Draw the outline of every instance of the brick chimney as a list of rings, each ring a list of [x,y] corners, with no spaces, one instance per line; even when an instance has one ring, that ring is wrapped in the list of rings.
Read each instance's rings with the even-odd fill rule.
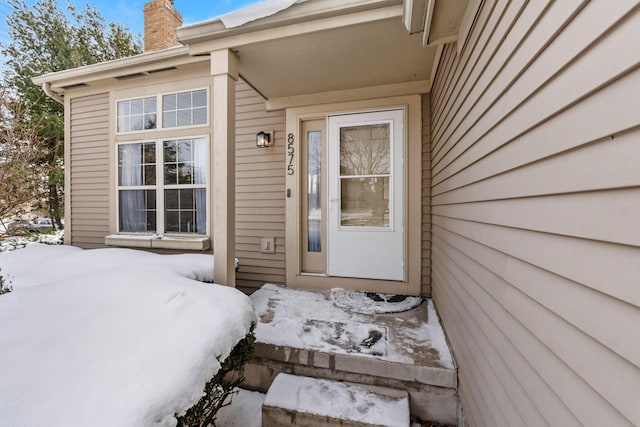
[[[160,50],[175,46],[180,45],[177,39],[175,30],[182,25],[182,16],[173,6],[173,0],[152,0],[144,5],[144,50],[147,52]]]

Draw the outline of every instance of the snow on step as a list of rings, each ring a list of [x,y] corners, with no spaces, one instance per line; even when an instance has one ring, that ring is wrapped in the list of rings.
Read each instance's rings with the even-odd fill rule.
[[[407,427],[410,421],[408,392],[401,390],[298,376],[280,373],[274,380],[266,395],[263,407],[263,427],[286,425],[339,425]]]

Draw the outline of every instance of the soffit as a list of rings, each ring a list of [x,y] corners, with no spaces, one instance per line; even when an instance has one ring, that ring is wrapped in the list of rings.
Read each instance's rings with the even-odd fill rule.
[[[436,49],[423,47],[421,34],[409,35],[404,27],[401,16],[390,19],[315,32],[240,46],[233,49],[238,53],[240,74],[266,98],[282,97],[399,83],[429,80]]]

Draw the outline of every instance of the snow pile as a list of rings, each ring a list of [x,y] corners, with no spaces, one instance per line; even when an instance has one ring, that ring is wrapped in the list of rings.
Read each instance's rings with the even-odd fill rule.
[[[172,426],[176,424],[175,413],[181,414],[199,400],[206,383],[215,373],[237,342],[247,334],[255,318],[249,298],[235,289],[196,281],[213,279],[213,257],[209,255],[161,255],[126,249],[83,250],[68,246],[35,245],[0,255],[0,273],[14,290],[0,297],[0,425],[95,426]]]
[[[228,13],[220,16],[216,19],[220,19],[226,28],[233,28],[238,27],[249,22],[268,17],[276,14],[279,12],[289,8],[295,4],[303,2],[307,0],[266,0]]]
[[[238,389],[236,394],[233,395],[231,405],[221,408],[216,417],[216,425],[223,427],[261,427],[262,423],[262,407],[265,397],[265,393],[250,391],[242,389]]]
[[[63,243],[64,235],[64,230],[60,230],[50,233],[35,234],[22,236],[4,236],[0,241],[0,252],[12,251],[13,250],[23,248],[28,245],[41,243],[49,245],[60,245]]]

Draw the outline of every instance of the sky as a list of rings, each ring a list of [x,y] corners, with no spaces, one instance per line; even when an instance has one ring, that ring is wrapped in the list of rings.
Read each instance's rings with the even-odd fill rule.
[[[71,3],[81,9],[86,3],[97,8],[104,17],[107,22],[116,22],[127,26],[135,34],[143,34],[143,6],[149,0],[71,0]],[[236,9],[262,1],[260,0],[175,0],[174,6],[182,15],[184,24],[191,24],[204,21]],[[0,42],[7,42],[7,28],[5,20],[6,15],[12,10],[7,6],[8,0],[0,0]],[[57,0],[62,9],[66,4],[66,0]],[[36,0],[26,0],[27,4],[33,4]]]

